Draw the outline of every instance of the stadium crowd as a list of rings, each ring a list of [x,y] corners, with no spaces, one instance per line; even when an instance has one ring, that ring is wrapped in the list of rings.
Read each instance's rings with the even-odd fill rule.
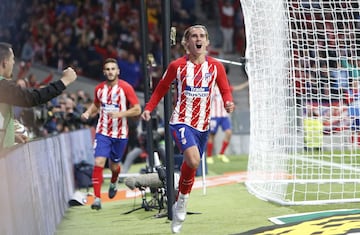
[[[12,44],[16,55],[21,62],[19,72],[15,77],[20,85],[30,87],[37,87],[48,84],[52,79],[52,74],[45,78],[36,78],[34,74],[29,73],[32,64],[42,64],[61,71],[65,67],[70,66],[76,69],[77,74],[94,79],[103,80],[103,75],[101,69],[103,60],[109,57],[116,58],[121,69],[121,78],[127,81],[138,91],[143,91],[141,64],[141,43],[139,34],[140,24],[140,0],[88,0],[84,1],[72,0],[29,0],[5,0],[0,8],[0,41],[6,41]],[[219,30],[225,27],[230,28],[234,33],[232,40],[233,48],[227,44],[224,53],[239,53],[243,56],[245,35],[243,17],[239,1],[231,0],[202,0],[200,6],[206,11],[196,12],[196,2],[192,0],[173,0],[172,5],[172,25],[177,28],[176,41],[179,42],[185,28],[198,22],[199,17],[203,17],[206,21],[215,23]],[[88,124],[83,122],[78,118],[85,106],[91,102],[91,96],[80,90],[77,94],[66,93],[45,105],[30,110],[17,108],[15,114],[17,119],[22,120],[36,137],[83,127]],[[161,76],[162,69],[161,6],[161,0],[146,1],[148,28],[149,35],[148,40],[149,53],[154,57],[154,64],[159,65],[152,69],[151,76]],[[223,42],[223,36],[221,32],[211,49],[211,52],[217,54],[222,53]],[[171,58],[176,58],[183,52],[181,46],[178,42],[171,50]]]
[[[142,77],[140,65],[141,61],[141,44],[139,35],[140,23],[140,1],[120,0],[89,0],[85,1],[69,0],[31,1],[18,0],[14,1],[6,1],[2,9],[0,29],[0,40],[13,43],[16,55],[20,55],[20,59],[26,63],[40,63],[60,70],[64,67],[69,66],[76,68],[78,75],[98,79],[103,77],[100,68],[103,59],[108,57],[117,58],[122,71],[122,77],[138,90],[142,89]],[[231,39],[230,45],[226,44],[225,52],[232,53],[236,51],[243,54],[245,36],[243,18],[239,1],[231,0],[222,0],[214,1],[202,0],[201,6],[208,11],[206,20],[218,20],[221,30],[225,30],[236,34]],[[161,0],[147,1],[147,16],[149,37],[148,42],[149,53],[153,55],[156,63],[161,65],[161,40]],[[177,30],[177,41],[178,43],[185,27],[198,22],[199,17],[195,11],[196,3],[192,0],[173,0],[172,5],[172,24]],[[172,48],[172,57],[175,58],[182,50],[179,44]],[[231,47],[236,42],[236,50]],[[14,17],[11,12],[18,12]]]
[[[352,3],[352,6],[346,3],[333,3],[333,7],[330,3],[321,6],[318,4],[304,4],[301,5],[293,3],[289,8],[291,15],[294,20],[291,25],[291,33],[292,48],[294,48],[294,66],[293,66],[298,95],[305,94],[312,96],[315,100],[318,93],[325,97],[329,91],[333,94],[341,95],[351,92],[353,83],[358,77],[358,66],[359,60],[355,58],[359,56],[360,50],[357,46],[359,43],[359,35],[360,25],[358,22],[360,15],[360,11],[352,11],[346,12],[346,8],[358,9],[358,3]],[[333,96],[337,101],[339,96]]]
[[[360,26],[359,21],[360,17],[359,6],[358,2],[334,2],[318,3],[306,1],[289,3],[289,8],[290,16],[293,20],[290,26],[290,32],[291,47],[294,51],[292,60],[291,73],[295,83],[298,106],[305,107],[302,111],[303,117],[311,116],[322,120],[323,129],[323,133],[327,134],[340,132],[346,129],[360,130],[360,107],[358,104],[360,91],[359,80],[360,50],[357,45],[359,45]]]

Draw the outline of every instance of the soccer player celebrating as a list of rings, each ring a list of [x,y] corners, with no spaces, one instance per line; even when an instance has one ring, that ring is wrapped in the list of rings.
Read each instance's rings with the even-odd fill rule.
[[[181,167],[181,173],[179,181],[179,192],[174,203],[171,227],[173,233],[179,233],[186,216],[186,206],[195,178],[196,172],[207,143],[210,118],[210,106],[211,96],[216,83],[219,87],[224,103],[225,108],[230,114],[234,109],[234,105],[231,92],[224,67],[221,62],[207,55],[207,48],[210,42],[208,36],[208,32],[205,26],[199,25],[194,25],[185,30],[181,43],[186,51],[187,54],[175,60],[170,63],[152,95],[149,101],[146,105],[142,114],[142,118],[148,122],[151,118],[151,113],[169,89],[172,82],[176,81],[177,98],[175,107],[171,116],[170,125],[171,132],[178,147],[185,157]]]
[[[87,119],[91,116],[99,111],[99,116],[97,125],[94,145],[95,151],[95,164],[92,177],[93,186],[95,198],[91,208],[97,210],[101,209],[101,187],[103,180],[103,169],[108,158],[109,162],[109,167],[112,173],[108,194],[109,198],[115,197],[117,190],[117,182],[120,171],[120,162],[126,149],[128,138],[128,131],[127,118],[140,115],[141,111],[141,107],[133,87],[125,81],[119,79],[120,70],[116,60],[112,58],[109,58],[104,61],[103,70],[106,80],[96,86],[94,96],[94,101],[86,111],[82,115],[82,119]]]

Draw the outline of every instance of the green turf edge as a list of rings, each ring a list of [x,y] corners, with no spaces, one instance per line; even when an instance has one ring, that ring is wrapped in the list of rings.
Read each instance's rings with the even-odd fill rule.
[[[234,184],[207,188],[205,196],[202,190],[193,190],[189,201],[188,208],[188,212],[197,212],[202,214],[188,215],[183,227],[182,234],[233,234],[243,232],[263,226],[273,225],[267,218],[283,215],[316,211],[340,209],[352,209],[357,207],[357,203],[334,204],[314,206],[281,206],[261,200],[254,196],[248,193],[243,183]],[[80,234],[94,235],[103,234],[122,234],[126,235],[143,234],[171,234],[170,228],[170,224],[167,218],[154,218],[158,214],[158,210],[146,211],[142,209],[127,215],[122,214],[141,205],[141,198],[124,200],[106,203],[103,204],[103,209],[99,211],[92,211],[89,206],[82,206],[69,208],[58,227],[56,233],[57,235]],[[246,169],[247,160],[246,156],[229,156],[231,163],[227,164],[220,162],[209,166],[208,171],[208,175],[220,175],[227,172],[242,171]],[[136,172],[145,165],[141,164],[132,167],[131,171]],[[103,187],[105,191],[108,185],[105,183]],[[121,187],[125,187],[122,183]]]

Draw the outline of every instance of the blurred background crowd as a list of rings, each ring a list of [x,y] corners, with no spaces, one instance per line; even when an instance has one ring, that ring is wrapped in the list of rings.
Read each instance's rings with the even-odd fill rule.
[[[10,42],[13,46],[14,52],[19,65],[18,73],[13,77],[20,86],[29,87],[39,87],[52,81],[53,76],[51,72],[44,78],[35,77],[31,72],[31,65],[40,64],[60,71],[67,66],[75,68],[78,74],[86,78],[102,81],[102,63],[105,58],[112,57],[117,59],[121,70],[121,78],[131,84],[137,92],[142,92],[144,88],[143,77],[141,69],[141,50],[140,23],[140,0],[135,0],[4,0],[0,6],[0,41]],[[211,38],[211,45],[210,53],[219,56],[231,54],[239,54],[244,57],[245,45],[245,31],[240,1],[236,0],[172,0],[172,24],[177,30],[176,38],[177,44],[171,48],[171,59],[183,55],[183,49],[180,44],[183,31],[188,25],[203,23],[212,30],[217,32],[215,38]],[[85,123],[79,116],[92,101],[92,95],[83,90],[79,90],[75,93],[66,92],[45,105],[30,109],[16,108],[14,116],[26,126],[33,137],[41,137],[62,132],[96,125],[96,117]],[[148,42],[149,53],[154,57],[154,65],[151,72],[151,76],[160,78],[162,73],[161,0],[147,0]]]
[[[302,1],[289,4],[289,8],[290,16],[293,20],[290,26],[291,33],[290,37],[291,41],[291,47],[294,50],[291,69],[296,88],[297,103],[299,107],[304,107],[301,115],[308,118],[319,119],[323,127],[321,128],[324,134],[337,133],[350,129],[356,131],[360,131],[360,108],[359,104],[360,96],[360,85],[359,81],[360,69],[360,61],[359,57],[360,53],[358,46],[360,42],[360,17],[359,4],[357,1],[347,2],[325,2],[321,4],[317,2]]]

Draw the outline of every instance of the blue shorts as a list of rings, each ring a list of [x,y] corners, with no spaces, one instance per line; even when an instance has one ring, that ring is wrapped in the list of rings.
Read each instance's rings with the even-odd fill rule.
[[[102,157],[110,158],[112,162],[116,163],[120,162],[125,152],[127,145],[128,139],[123,139],[113,138],[97,133],[96,132],[94,143],[95,157],[101,156]]]
[[[200,156],[201,158],[203,154],[205,149],[208,138],[209,132],[207,131],[202,132],[197,130],[196,129],[184,124],[170,124],[170,127],[171,133],[175,142],[181,153],[182,153],[188,148],[192,146],[197,146],[199,150]]]
[[[210,123],[210,133],[212,134],[216,134],[218,130],[218,129],[220,125],[223,131],[231,129],[231,122],[230,117],[213,117],[215,118],[211,118]]]

